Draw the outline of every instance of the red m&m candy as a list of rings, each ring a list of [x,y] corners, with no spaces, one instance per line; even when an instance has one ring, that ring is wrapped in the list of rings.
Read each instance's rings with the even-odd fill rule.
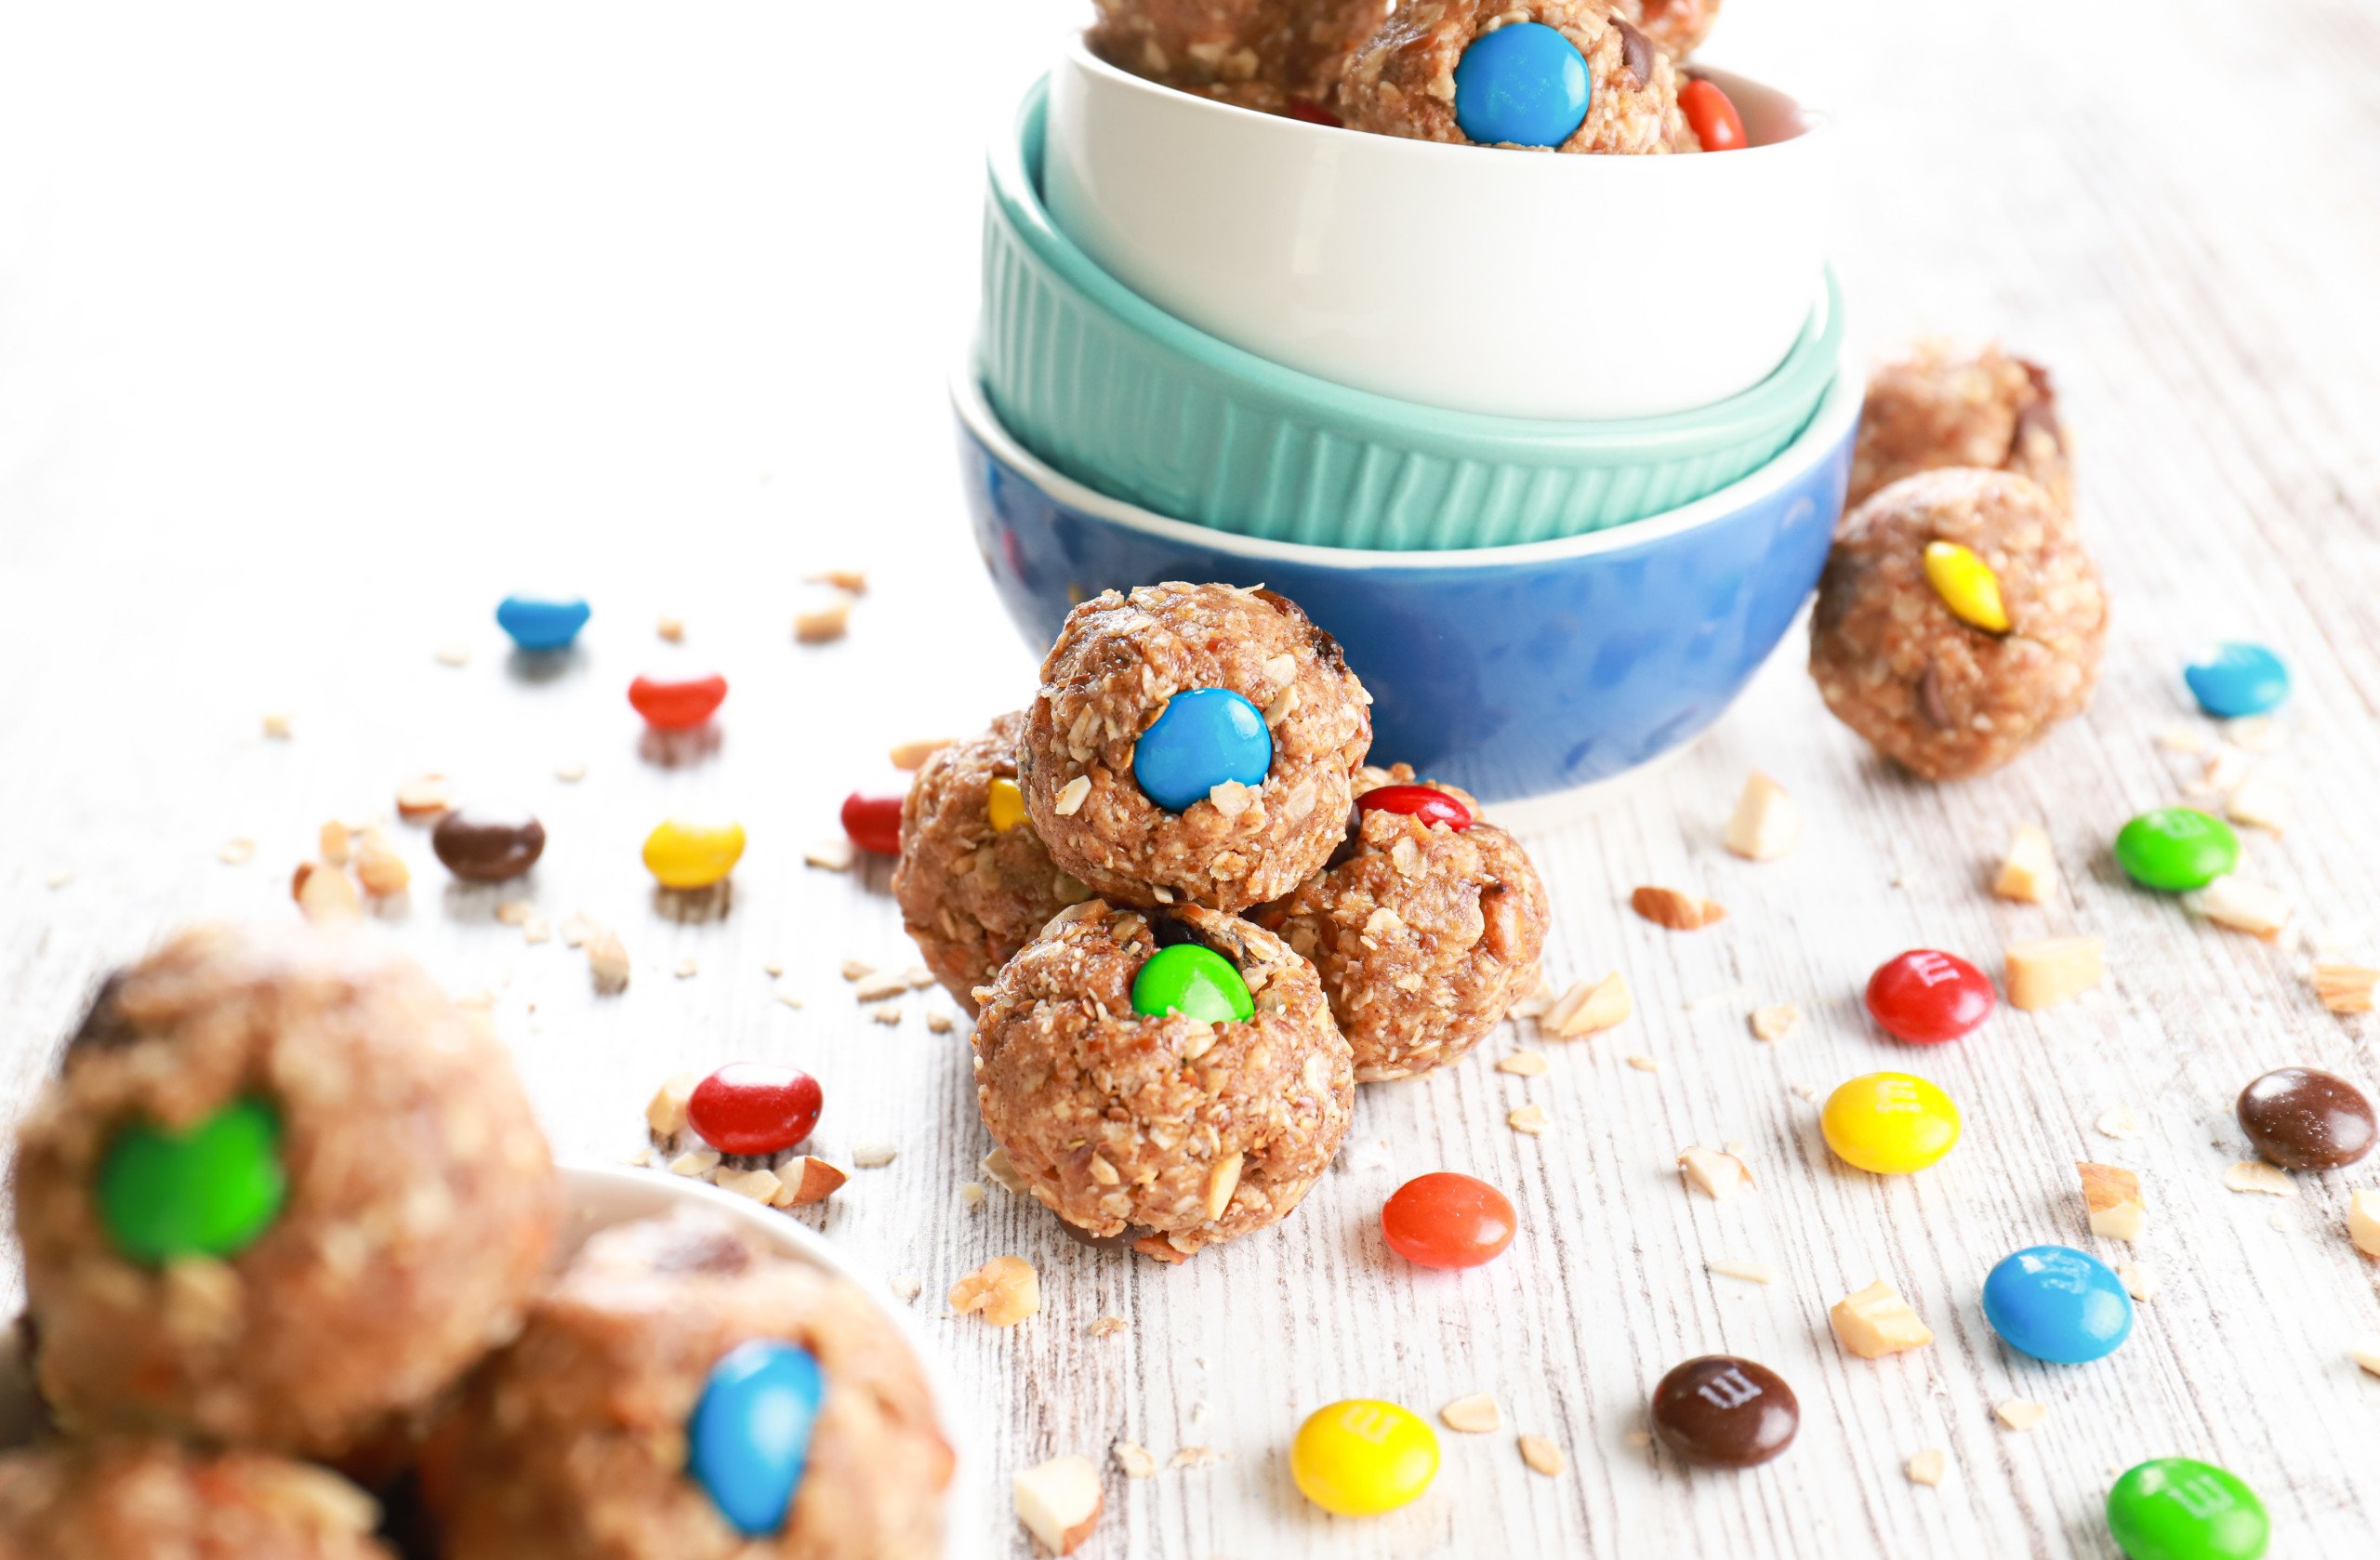
[[[667,731],[690,729],[703,723],[721,706],[728,691],[724,676],[713,674],[705,677],[678,681],[665,681],[639,675],[630,685],[628,697],[632,706],[654,728]]]
[[[1686,83],[1677,93],[1677,104],[1706,152],[1741,149],[1747,145],[1747,137],[1739,115],[1726,93],[1710,80],[1699,78]]]
[[[1513,1205],[1498,1189],[1480,1180],[1452,1171],[1428,1173],[1407,1183],[1389,1198],[1382,1211],[1382,1233],[1392,1249],[1410,1262],[1433,1268],[1465,1268],[1479,1265],[1501,1254],[1513,1240],[1516,1225]]]
[[[1866,988],[1866,1005],[1876,1021],[1896,1038],[1913,1044],[1938,1044],[1963,1038],[1981,1025],[1992,1011],[1997,999],[1990,981],[1970,962],[1938,950],[1918,949],[1902,953],[1877,968]]]
[[[824,1105],[821,1087],[812,1076],[791,1067],[738,1062],[718,1069],[696,1085],[687,1103],[687,1120],[703,1139],[724,1154],[770,1155],[793,1146],[811,1135]]]
[[[840,821],[850,839],[861,849],[881,855],[898,856],[900,850],[900,828],[905,798],[898,796],[869,797],[854,791],[845,800],[840,811]]]
[[[1469,828],[1474,820],[1467,807],[1448,793],[1432,787],[1418,785],[1394,785],[1373,788],[1357,798],[1358,806],[1365,811],[1387,811],[1414,816],[1426,826],[1442,824],[1458,832]]]

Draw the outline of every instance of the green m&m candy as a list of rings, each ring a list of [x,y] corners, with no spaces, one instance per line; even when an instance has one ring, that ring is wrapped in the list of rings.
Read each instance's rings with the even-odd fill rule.
[[[2237,868],[2241,847],[2236,834],[2225,821],[2195,809],[2170,806],[2142,813],[2126,824],[2117,837],[2113,851],[2121,866],[2133,879],[2149,888],[2169,892],[2196,890]]]
[[[2164,1458],[2141,1463],[2122,1475],[2107,1498],[2107,1517],[2112,1536],[2130,1560],[2257,1560],[2267,1553],[2270,1523],[2261,1501],[2242,1481],[2222,1468],[2186,1458]]]
[[[177,1130],[136,1121],[118,1130],[98,1170],[97,1195],[101,1223],[116,1249],[136,1261],[158,1264],[185,1256],[226,1257],[246,1248],[269,1227],[284,1205],[287,1188],[277,1117],[263,1101],[237,1099],[190,1128]]]
[[[1132,985],[1131,998],[1135,1012],[1158,1018],[1173,1011],[1209,1023],[1247,1021],[1253,1017],[1254,1006],[1247,985],[1232,964],[1210,949],[1193,944],[1180,944],[1160,949],[1145,962]]]

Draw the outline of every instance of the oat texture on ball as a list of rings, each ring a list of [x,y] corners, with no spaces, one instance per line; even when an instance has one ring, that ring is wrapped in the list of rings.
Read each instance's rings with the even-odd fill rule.
[[[437,1427],[424,1456],[421,1486],[439,1524],[443,1560],[923,1560],[942,1553],[942,1498],[955,1465],[919,1365],[897,1332],[849,1282],[806,1263],[764,1255],[716,1214],[692,1213],[615,1226],[594,1236],[536,1305],[519,1337],[474,1375],[460,1406]],[[782,1341],[810,1353],[826,1381],[803,1469],[779,1528],[749,1537],[734,1527],[687,1466],[687,1428],[717,1363],[753,1341]]]
[[[1354,1051],[1359,1082],[1402,1078],[1460,1059],[1501,1021],[1513,1002],[1534,989],[1549,917],[1543,886],[1527,855],[1507,832],[1483,821],[1460,830],[1399,812],[1367,809],[1328,867],[1253,915],[1316,965],[1338,1025]],[[1400,763],[1392,771],[1366,770],[1362,790],[1412,782],[1411,769]],[[1460,789],[1437,785],[1475,816],[1478,804]]]
[[[1287,599],[1263,588],[1170,583],[1094,597],[1071,612],[1044,664],[1019,754],[1025,797],[1034,826],[1058,867],[1111,901],[1144,906],[1194,902],[1232,912],[1280,895],[1322,865],[1342,839],[1355,772],[1369,747],[1369,698],[1332,639]],[[1223,690],[1260,710],[1270,741],[1271,765],[1256,784],[1226,779],[1177,813],[1153,800],[1135,777],[1136,747],[1180,694]]]
[[[1334,112],[1340,81],[1349,57],[1380,25],[1389,11],[1389,0],[1098,0],[1098,18],[1085,35],[1091,51],[1114,65],[1165,86],[1262,112],[1306,115]]]
[[[1927,780],[1950,780],[1984,773],[2009,761],[2086,706],[2097,679],[2109,611],[2098,574],[2069,513],[2031,480],[2006,472],[1953,467],[1909,477],[1875,495],[1844,521],[1822,575],[1812,626],[1810,669],[1830,709],[1886,755]],[[1961,619],[1929,580],[1925,553],[1935,542],[1965,549],[1991,571],[2009,628],[1991,633]]]
[[[416,966],[350,935],[294,929],[263,934],[216,927],[188,932],[106,982],[51,1082],[20,1124],[14,1192],[42,1387],[63,1424],[74,1432],[152,1432],[326,1458],[358,1448],[428,1407],[476,1357],[516,1326],[548,1259],[559,1215],[555,1168],[504,1050],[481,1019],[455,1007]],[[237,1149],[240,1168],[284,1185],[255,1222],[202,1249],[174,1249],[179,1229],[207,1234],[205,1207],[139,1206],[126,1190],[238,1193],[221,1156]],[[217,1142],[209,1161],[207,1123],[270,1121],[270,1135]],[[146,1160],[126,1170],[131,1144]]]
[[[1857,438],[1846,505],[1855,508],[1878,490],[1916,472],[1950,466],[2010,470],[2036,481],[2062,509],[2073,507],[2069,437],[2048,371],[2037,363],[2004,353],[1995,343],[1969,349],[1935,337],[1911,343],[1871,374]]]
[[[1249,922],[1195,907],[1143,913],[1094,900],[1067,910],[988,987],[974,1039],[978,1100],[985,1122],[1030,1193],[1079,1231],[1102,1238],[1128,1234],[1140,1252],[1168,1263],[1277,1223],[1292,1211],[1334,1156],[1349,1124],[1354,1088],[1353,1053],[1336,1028],[1315,969],[1276,936]],[[1133,1008],[1134,980],[1161,945],[1198,942],[1231,963],[1253,998],[1254,1016],[1244,1022],[1145,1016]]]
[[[258,1453],[237,1451],[208,1454],[164,1439],[106,1438],[89,1442],[54,1443],[0,1457],[0,1560],[395,1560],[391,1553],[371,1536],[378,1515],[374,1500],[327,1469]]]
[[[928,759],[904,800],[900,853],[892,885],[908,932],[941,983],[971,1011],[973,987],[985,983],[1059,911],[1091,896],[1083,883],[1057,868],[1029,817],[1022,814],[1016,755],[1026,720],[1022,711],[1001,715],[977,737],[942,748]]]
[[[1678,73],[1669,55],[1607,0],[1539,0],[1505,7],[1484,0],[1424,0],[1396,10],[1350,62],[1341,90],[1342,112],[1350,129],[1456,144],[1475,144],[1457,122],[1456,69],[1474,42],[1505,26],[1532,21],[1562,33],[1585,59],[1590,93],[1584,118],[1554,150],[1566,153],[1657,153],[1699,152],[1700,146],[1677,106]]]

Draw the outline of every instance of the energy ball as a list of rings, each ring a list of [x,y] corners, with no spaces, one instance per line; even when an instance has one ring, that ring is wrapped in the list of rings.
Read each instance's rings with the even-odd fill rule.
[[[945,987],[972,1012],[973,987],[984,985],[1061,909],[1091,897],[1084,884],[1057,869],[1024,808],[1016,756],[1026,721],[1023,711],[997,717],[986,733],[935,752],[920,770],[903,804],[900,858],[892,881],[908,932]]]
[[[1346,61],[1388,15],[1389,0],[1098,0],[1098,19],[1086,33],[1087,46],[1107,62],[1162,85],[1263,112],[1316,119],[1331,116]]]
[[[455,1007],[417,967],[355,936],[295,928],[268,934],[211,926],[186,932],[104,984],[48,1087],[20,1125],[14,1193],[42,1390],[69,1431],[162,1433],[328,1459],[368,1445],[421,1410],[520,1320],[545,1265],[559,1219],[554,1165],[504,1050],[482,1021]]]
[[[519,1337],[476,1373],[459,1405],[432,1434],[422,1463],[423,1494],[439,1521],[443,1560],[926,1560],[942,1553],[941,1499],[955,1466],[920,1367],[895,1329],[848,1282],[810,1264],[765,1255],[721,1216],[706,1212],[622,1224],[597,1234],[537,1302]]]
[[[1677,105],[1678,76],[1671,58],[1607,0],[1536,0],[1509,7],[1488,0],[1425,0],[1396,10],[1350,63],[1341,89],[1341,111],[1351,129],[1443,142],[1544,149],[1569,153],[1659,153],[1701,151]]]
[[[373,1499],[328,1470],[255,1452],[199,1453],[163,1439],[105,1439],[53,1445],[0,1457],[0,1560],[394,1560],[390,1551],[371,1537],[378,1514]]]
[[[1292,602],[1270,590],[1170,583],[1099,596],[1074,608],[1043,665],[1018,758],[1030,820],[1058,867],[1110,900],[1144,906],[1188,901],[1232,912],[1278,896],[1320,866],[1340,841],[1352,794],[1351,776],[1369,747],[1369,698],[1334,641]]]
[[[1918,472],[1950,466],[2010,470],[2036,481],[2062,509],[2073,507],[2069,443],[2049,374],[2039,364],[2004,354],[1996,344],[1968,350],[1937,337],[1915,342],[1872,372],[1857,437],[1846,506],[1856,508],[1882,487]]]
[[[989,989],[973,1039],[978,1101],[985,1122],[1027,1190],[1078,1232],[1097,1238],[1127,1234],[1140,1252],[1169,1263],[1285,1219],[1329,1163],[1347,1130],[1353,1103],[1354,1062],[1312,966],[1261,927],[1194,906],[1140,913],[1094,900],[1069,909],[1004,969]]]
[[[1359,820],[1329,866],[1253,916],[1316,965],[1340,1030],[1353,1048],[1358,1082],[1404,1078],[1459,1059],[1501,1021],[1512,1002],[1534,989],[1548,920],[1545,891],[1527,855],[1508,833],[1478,819],[1476,801],[1454,787],[1412,785],[1412,770],[1401,764],[1358,796]]]
[[[1982,774],[2009,761],[2087,704],[2098,674],[2109,611],[2098,573],[2068,510],[2025,476],[1953,467],[1909,477],[1879,492],[1844,520],[1821,576],[1812,628],[1810,669],[1830,709],[1886,755],[1929,781]]]

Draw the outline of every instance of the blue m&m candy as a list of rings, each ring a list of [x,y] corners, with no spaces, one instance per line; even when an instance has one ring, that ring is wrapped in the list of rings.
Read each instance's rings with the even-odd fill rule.
[[[2011,1346],[2033,1357],[2056,1363],[2083,1363],[2106,1356],[2123,1343],[2134,1326],[2134,1305],[2122,1282],[2105,1263],[2085,1252],[2059,1246],[2039,1246],[2016,1252],[1995,1266],[1985,1282],[1982,1299],[1987,1320]]]
[[[688,1425],[689,1470],[734,1527],[750,1537],[778,1532],[804,1471],[810,1441],[825,1391],[824,1376],[815,1358],[805,1349],[777,1340],[756,1340],[733,1349],[714,1366]]]
[[[553,599],[516,595],[508,597],[497,606],[496,622],[522,650],[535,652],[552,651],[569,647],[592,614],[589,605],[584,599]]]
[[[2291,690],[2291,677],[2285,665],[2275,653],[2262,645],[2240,641],[2215,645],[2185,666],[2184,675],[2190,691],[2207,714],[2223,720],[2265,713],[2284,703]]]
[[[1138,739],[1133,762],[1134,777],[1144,796],[1168,812],[1180,813],[1205,798],[1214,787],[1232,780],[1251,787],[1262,785],[1271,767],[1272,740],[1263,714],[1249,699],[1228,689],[1204,688],[1175,694],[1154,724]]]
[[[1578,47],[1555,29],[1535,21],[1508,25],[1477,38],[1466,50],[1453,71],[1456,120],[1463,134],[1475,143],[1554,147],[1567,139],[1583,121],[1592,100],[1592,83],[1585,59]]]

